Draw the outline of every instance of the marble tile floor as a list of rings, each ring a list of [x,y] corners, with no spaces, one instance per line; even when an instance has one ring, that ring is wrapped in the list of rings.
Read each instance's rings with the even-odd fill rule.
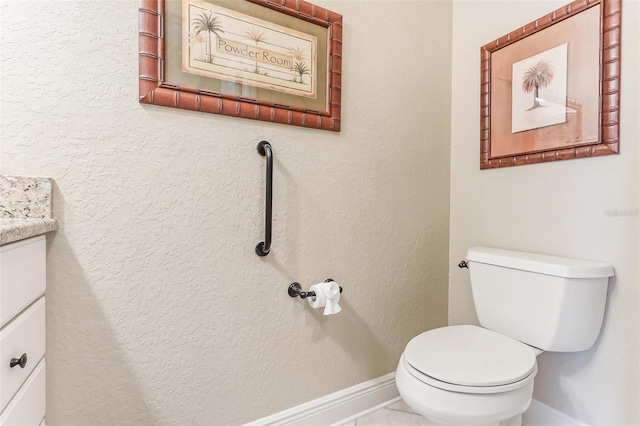
[[[428,426],[433,425],[422,416],[414,412],[402,399],[391,401],[390,404],[356,419],[342,424],[339,426]]]
[[[422,416],[414,412],[403,400],[398,398],[389,402],[389,404],[353,420],[348,420],[344,423],[339,424],[339,426],[433,426],[434,424]],[[523,420],[522,426],[527,426]]]

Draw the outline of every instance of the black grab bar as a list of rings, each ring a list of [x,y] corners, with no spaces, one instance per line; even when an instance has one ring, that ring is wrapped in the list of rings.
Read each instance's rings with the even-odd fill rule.
[[[258,243],[255,249],[257,255],[263,257],[269,254],[271,246],[272,234],[272,196],[273,174],[273,155],[271,145],[266,141],[262,141],[257,145],[257,150],[260,155],[266,157],[266,195],[265,199],[266,203],[265,210],[265,241]]]

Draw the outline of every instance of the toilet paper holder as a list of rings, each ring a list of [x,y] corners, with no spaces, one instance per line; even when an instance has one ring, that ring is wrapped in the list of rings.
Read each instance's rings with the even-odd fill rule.
[[[314,291],[307,291],[309,292],[302,291],[302,286],[298,282],[294,282],[289,285],[288,290],[288,295],[293,298],[298,296],[302,299],[306,299],[308,297],[315,297],[316,295]],[[331,278],[329,278],[324,281],[329,282],[335,281]],[[340,285],[339,290],[341,294],[343,291],[343,289]]]

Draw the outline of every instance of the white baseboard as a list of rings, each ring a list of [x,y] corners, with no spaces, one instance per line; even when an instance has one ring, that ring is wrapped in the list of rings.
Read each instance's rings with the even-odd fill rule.
[[[522,419],[523,426],[589,426],[561,412],[556,410],[545,404],[533,399],[529,409],[523,414]]]
[[[399,399],[399,395],[395,383],[395,371],[386,375],[319,398],[246,424],[244,426],[309,426],[330,425],[337,426],[376,410]],[[537,400],[533,399],[529,408],[523,415],[522,426],[589,426]]]
[[[357,415],[386,404],[400,396],[395,385],[395,371],[386,375],[325,396],[314,400],[246,424],[245,426],[313,426],[338,424],[344,422]]]

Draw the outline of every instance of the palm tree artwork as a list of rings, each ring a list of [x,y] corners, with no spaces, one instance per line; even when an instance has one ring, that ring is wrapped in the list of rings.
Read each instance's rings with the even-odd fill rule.
[[[206,50],[207,42],[207,36],[202,32],[201,32],[194,35],[190,35],[189,39],[190,45],[194,47],[199,44],[200,46],[200,60],[205,61],[207,60],[207,54]]]
[[[534,65],[525,70],[522,80],[522,90],[527,93],[533,92],[534,99],[533,100],[533,106],[526,111],[528,111],[544,106],[539,103],[539,87],[547,87],[551,82],[554,75],[554,71],[553,67],[549,61],[540,60]]]
[[[257,48],[260,42],[264,42],[267,40],[263,33],[259,30],[254,27],[250,29],[252,30],[247,31],[246,34],[247,38],[253,40],[256,46]],[[255,68],[254,72],[259,74],[259,70],[258,61],[256,61],[255,64]]]
[[[212,42],[211,38],[213,34],[220,38],[220,33],[224,33],[222,26],[217,17],[214,17],[212,13],[206,14],[203,12],[193,20],[195,34],[197,36],[201,33],[206,33],[208,37],[207,42],[207,62],[212,63],[213,61]]]
[[[292,71],[296,72],[300,77],[300,83],[303,83],[303,75],[308,74],[310,74],[310,71],[304,61],[296,61],[293,68],[292,67]]]
[[[289,48],[289,53],[293,56],[296,61],[303,62],[305,58],[305,53],[303,49],[296,45],[294,48]],[[293,81],[297,83],[297,77],[295,77],[299,74],[296,70],[297,63],[296,65],[290,69],[294,72],[294,77]]]

